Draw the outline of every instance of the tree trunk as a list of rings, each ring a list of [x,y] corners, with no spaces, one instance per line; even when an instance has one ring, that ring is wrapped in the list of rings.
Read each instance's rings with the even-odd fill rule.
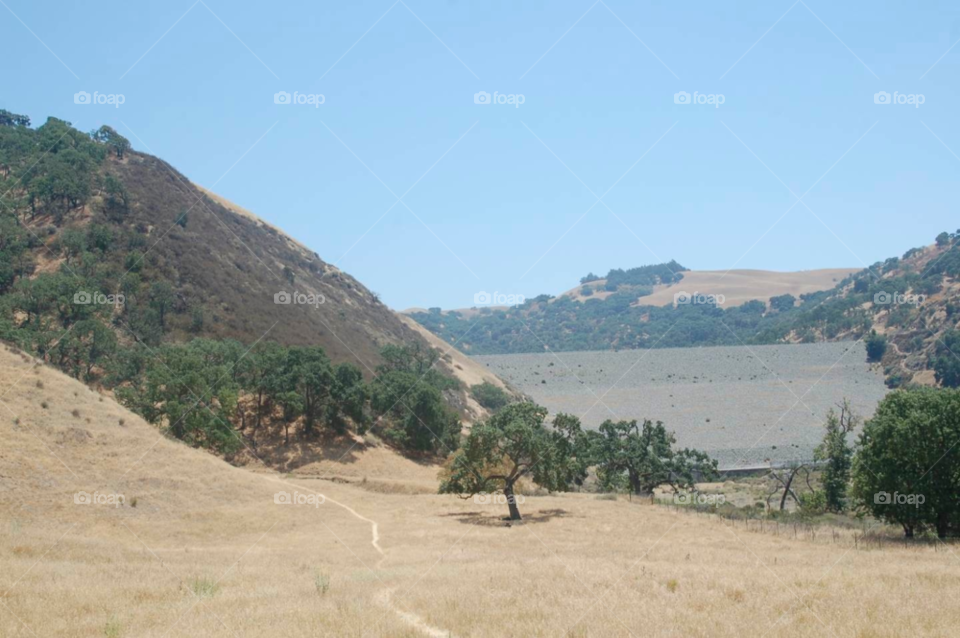
[[[907,525],[903,525],[904,529],[905,537],[909,539],[914,537],[914,530],[913,526]]]
[[[639,474],[630,469],[628,473],[631,486],[632,493],[637,495],[641,495],[642,490],[640,482],[640,478]]]
[[[942,511],[938,513],[937,518],[936,525],[937,535],[939,539],[945,539],[947,535],[948,523],[948,517],[947,513]]]
[[[503,492],[506,498],[510,514],[509,519],[518,521],[523,520],[517,506],[512,483],[508,483],[504,488]]]

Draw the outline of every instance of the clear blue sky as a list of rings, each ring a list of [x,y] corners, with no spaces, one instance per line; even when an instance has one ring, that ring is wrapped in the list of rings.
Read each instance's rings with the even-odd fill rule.
[[[2,108],[30,115],[36,125],[52,114],[86,131],[108,123],[130,138],[135,148],[161,157],[190,177],[279,226],[367,284],[392,306],[470,307],[478,290],[525,294],[559,293],[587,273],[674,259],[693,269],[859,267],[931,241],[940,230],[956,230],[960,156],[959,86],[960,30],[958,3],[784,2],[467,1],[237,2],[202,0],[81,3],[5,0],[0,8],[0,46],[5,62]],[[121,107],[74,104],[77,91],[124,95]],[[322,106],[274,104],[277,91],[324,95]],[[924,95],[923,105],[874,104],[876,92]],[[524,95],[523,105],[474,104],[478,92]],[[724,95],[722,106],[674,103],[678,92]]]

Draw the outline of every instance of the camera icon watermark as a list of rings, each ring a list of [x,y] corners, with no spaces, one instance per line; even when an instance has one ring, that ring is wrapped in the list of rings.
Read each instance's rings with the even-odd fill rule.
[[[123,305],[125,301],[125,296],[121,293],[117,294],[105,295],[99,291],[92,293],[85,291],[78,291],[73,298],[73,303],[79,305]]]
[[[726,502],[725,494],[706,494],[698,492],[675,492],[673,500],[676,505],[710,506],[720,505]]]
[[[325,303],[325,296],[319,293],[303,293],[295,291],[291,293],[286,291],[281,291],[274,294],[274,303],[278,305],[310,305],[317,307]]]
[[[885,291],[881,291],[874,294],[874,304],[879,305],[905,305],[920,306],[926,301],[926,295],[920,294],[906,294],[898,292],[890,293]]]
[[[474,94],[474,103],[480,105],[488,105],[492,104],[507,105],[512,105],[516,108],[525,103],[525,96],[522,94],[502,94],[496,91],[492,96],[487,91],[480,91]]]
[[[925,98],[924,94],[906,94],[895,91],[892,95],[885,91],[880,91],[874,94],[873,100],[875,104],[884,105],[890,104],[907,105],[911,105],[918,109],[920,105],[925,103]]]
[[[681,91],[674,94],[674,103],[682,105],[692,104],[707,105],[712,105],[716,108],[725,103],[725,96],[722,94],[703,94],[696,91],[692,95],[685,91]]]
[[[506,504],[522,505],[525,501],[525,496],[514,494],[508,496],[502,493],[492,494],[482,492],[473,496],[473,503],[480,505],[508,505]]]
[[[95,91],[92,95],[85,91],[80,91],[74,94],[74,103],[81,105],[111,105],[116,108],[125,103],[125,96],[122,94],[105,94]]]
[[[488,306],[492,305],[503,306],[512,306],[524,304],[526,300],[525,296],[521,294],[506,294],[495,291],[492,294],[485,291],[481,291],[474,294],[474,304],[478,306]]]
[[[110,505],[118,507],[124,504],[126,500],[124,494],[108,493],[102,494],[98,492],[91,494],[84,491],[79,491],[74,494],[74,503],[78,505]]]
[[[885,491],[881,491],[874,494],[874,503],[878,505],[911,505],[918,508],[925,502],[925,495],[921,494],[901,494],[895,491],[893,494]]]
[[[292,95],[285,91],[280,91],[274,94],[274,103],[280,105],[311,105],[316,108],[325,103],[325,96],[322,94],[312,94],[302,93],[295,91]]]
[[[697,292],[691,294],[684,291],[680,291],[674,294],[674,303],[676,306],[685,305],[705,305],[718,306],[725,304],[725,296],[721,294],[708,294]]]
[[[321,504],[325,503],[325,496],[318,494],[302,494],[297,491],[291,494],[285,491],[281,491],[274,494],[274,503],[280,505],[308,505],[317,507]]]

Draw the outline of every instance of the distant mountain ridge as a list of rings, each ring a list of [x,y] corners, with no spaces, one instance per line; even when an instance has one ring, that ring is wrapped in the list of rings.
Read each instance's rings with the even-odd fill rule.
[[[876,348],[890,387],[913,383],[927,385],[960,382],[960,332],[955,332],[960,314],[960,232],[938,235],[935,245],[913,249],[864,269],[827,269],[795,273],[678,271],[681,277],[665,285],[611,285],[608,279],[589,274],[578,286],[555,298],[544,294],[516,307],[501,309],[476,308],[464,312],[432,310],[409,313],[413,318],[443,339],[472,354],[506,354],[510,353],[790,343],[869,339],[882,344]],[[957,372],[937,370],[949,367],[955,357]]]
[[[412,309],[406,313],[439,336],[472,354],[504,354],[522,352],[622,349],[700,345],[738,345],[755,337],[757,332],[779,324],[798,302],[812,298],[854,273],[856,269],[828,269],[785,273],[752,270],[692,271],[674,261],[662,264],[611,270],[605,278],[589,273],[579,285],[555,297],[543,294],[515,307],[478,307],[460,310]]]

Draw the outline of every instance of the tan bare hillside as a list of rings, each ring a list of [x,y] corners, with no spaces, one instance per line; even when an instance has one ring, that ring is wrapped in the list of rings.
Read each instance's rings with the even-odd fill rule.
[[[503,388],[508,389],[505,383],[494,374],[475,363],[452,346],[444,342],[404,314],[391,311],[392,319],[399,319],[403,327],[411,331],[403,336],[406,340],[421,338],[431,346],[446,354],[440,364],[444,370],[461,381],[467,387],[487,381]],[[259,226],[284,239],[290,247],[296,249],[306,258],[311,258],[316,255],[277,228],[264,221],[248,210],[198,185],[199,190],[227,209],[251,220]],[[459,398],[466,410],[460,410],[470,422],[488,416],[488,411],[474,401],[465,391]],[[333,266],[326,266],[341,277],[349,277]],[[375,334],[374,339],[379,342]]]
[[[506,527],[501,506],[430,494],[392,493],[346,484],[237,469],[210,455],[163,438],[142,420],[70,378],[5,349],[0,350],[0,619],[0,636],[145,637],[469,636],[486,637],[552,636],[835,637],[840,638],[954,636],[960,614],[954,600],[960,579],[954,547],[854,545],[852,532],[809,532],[729,524],[634,501],[601,499],[585,494],[524,497],[525,524]],[[275,495],[285,492],[301,504],[276,504]]]
[[[179,302],[171,319],[173,333],[185,332],[190,320],[189,309],[202,305],[206,317],[203,330],[209,336],[237,338],[249,344],[263,336],[290,345],[322,345],[335,362],[347,361],[360,365],[368,376],[377,363],[380,346],[418,338],[377,297],[354,278],[326,262],[315,253],[239,206],[196,186],[167,163],[146,154],[131,153],[124,160],[108,159],[105,171],[118,175],[128,190],[133,204],[121,223],[127,228],[136,227],[146,233],[148,249],[144,279],[165,279],[175,287]],[[315,305],[276,304],[274,296],[281,291],[321,295],[323,302]],[[182,227],[173,223],[183,211],[187,211],[187,223]]]
[[[638,303],[643,305],[664,306],[674,304],[674,294],[679,292],[724,295],[724,307],[735,307],[752,300],[768,301],[772,297],[787,294],[794,296],[831,289],[846,277],[861,269],[834,268],[792,272],[781,272],[757,270],[703,271],[685,271],[681,281],[675,284],[656,286],[653,294],[639,298]],[[597,291],[589,298],[582,295],[582,285],[565,292],[562,296],[570,296],[580,301],[590,298],[604,298],[610,294],[602,290],[603,280],[588,284]]]

